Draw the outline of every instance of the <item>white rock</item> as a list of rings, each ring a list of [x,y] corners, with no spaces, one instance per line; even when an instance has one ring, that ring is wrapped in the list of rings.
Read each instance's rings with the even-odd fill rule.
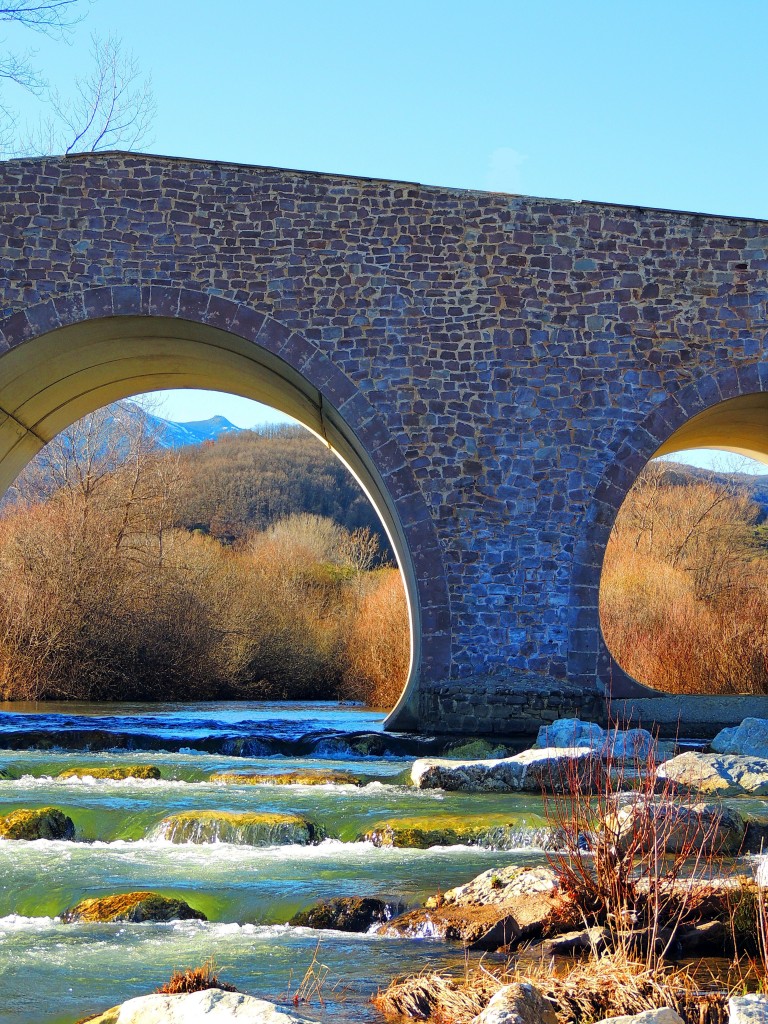
[[[200,992],[174,995],[154,994],[135,998],[107,1011],[93,1020],[91,1024],[234,1024],[314,1024],[306,1018],[296,1016],[270,1002],[241,993],[227,992],[220,989],[209,989]]]
[[[598,747],[602,745],[606,734],[604,729],[596,723],[588,722],[577,719],[560,719],[548,725],[543,725],[539,728],[535,748],[558,747]]]
[[[559,792],[569,790],[577,779],[585,789],[592,788],[604,773],[601,755],[590,748],[545,748],[528,750],[509,758],[463,761],[429,758],[417,760],[412,766],[411,779],[416,787],[424,789],[438,788],[471,792],[512,792],[517,791],[540,792],[544,790]]]
[[[541,748],[587,747],[599,751],[605,756],[611,756],[619,758],[646,758],[655,745],[651,733],[643,729],[618,730],[618,729],[605,730],[597,724],[576,719],[561,719],[549,725],[540,727],[535,746]]]
[[[768,1024],[768,997],[756,994],[749,994],[742,996],[730,998],[728,1002],[729,1018],[729,1024]]]
[[[447,891],[438,898],[433,896],[426,901],[426,907],[448,906],[452,905],[477,906],[491,904],[498,904],[517,896],[545,893],[555,893],[558,887],[557,871],[546,865],[523,867],[516,865],[507,865],[501,868],[486,870],[468,882]]]
[[[557,1016],[553,1005],[538,988],[528,983],[516,983],[503,988],[495,994],[480,1015],[474,1018],[472,1024],[557,1024]]]
[[[743,755],[751,755],[768,758],[768,719],[752,718],[746,718],[736,727],[725,728],[718,733],[710,744],[712,751],[720,753]]]
[[[656,1009],[648,1010],[632,1015],[625,1015],[609,1018],[605,1018],[597,1024],[684,1024],[681,1018],[673,1009],[666,1007]]]
[[[659,767],[657,775],[659,780],[668,780],[692,791],[724,797],[748,794],[758,796],[768,795],[768,759],[747,755],[721,754],[707,754],[689,751],[667,761]]]

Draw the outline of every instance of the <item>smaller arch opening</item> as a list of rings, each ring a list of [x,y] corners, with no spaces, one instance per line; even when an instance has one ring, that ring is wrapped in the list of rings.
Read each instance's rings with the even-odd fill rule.
[[[721,402],[689,419],[659,447],[630,488],[614,522],[605,551],[600,584],[600,622],[605,643],[619,666],[634,680],[658,691],[683,694],[768,694],[768,414],[768,396],[760,392]]]

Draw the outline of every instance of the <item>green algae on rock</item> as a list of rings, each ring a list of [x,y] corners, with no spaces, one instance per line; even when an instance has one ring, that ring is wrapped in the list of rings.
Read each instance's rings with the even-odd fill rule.
[[[91,777],[95,779],[105,779],[120,780],[131,778],[143,780],[150,779],[154,780],[162,778],[160,769],[153,765],[131,765],[129,766],[77,766],[60,772],[57,778],[64,779],[78,777]]]
[[[498,743],[494,744],[484,739],[474,739],[454,745],[445,750],[441,757],[446,759],[469,760],[478,760],[508,757],[509,751],[507,747]]]
[[[194,843],[201,844],[218,842],[256,846],[279,845],[308,845],[322,837],[320,831],[314,824],[297,815],[276,813],[237,813],[213,810],[182,812],[166,817],[153,828],[147,838],[163,839],[176,843]]]
[[[11,840],[73,840],[75,835],[75,827],[71,818],[55,807],[45,807],[32,809],[17,809],[0,819],[0,838]]]
[[[380,899],[371,897],[336,897],[319,903],[294,915],[288,923],[292,926],[319,929],[331,929],[339,931],[360,933],[368,931],[372,925],[386,923],[393,915],[393,908]],[[397,913],[400,908],[394,908]]]
[[[367,841],[378,847],[426,849],[436,846],[466,845],[497,849],[514,849],[524,847],[551,848],[554,841],[555,830],[548,826],[545,820],[536,815],[531,815],[521,820],[510,821],[508,817],[485,816],[472,818],[455,818],[423,817],[394,819],[378,823],[358,837],[358,841]]]
[[[106,922],[123,921],[136,923],[147,922],[166,922],[176,920],[207,920],[206,915],[192,908],[184,900],[167,897],[151,891],[139,891],[97,898],[85,899],[65,911],[60,917],[65,923],[82,922]]]
[[[211,774],[209,782],[237,785],[259,785],[263,784],[280,785],[357,785],[361,785],[361,779],[357,776],[350,772],[339,770],[307,769],[275,774],[260,773],[219,772]]]

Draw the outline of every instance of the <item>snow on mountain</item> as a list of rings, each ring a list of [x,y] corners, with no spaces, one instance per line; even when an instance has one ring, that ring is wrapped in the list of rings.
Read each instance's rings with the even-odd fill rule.
[[[217,415],[205,420],[186,422],[178,422],[169,420],[150,414],[146,414],[151,431],[156,438],[158,446],[162,448],[171,449],[213,441],[224,434],[239,433],[243,429],[234,425],[223,416]]]

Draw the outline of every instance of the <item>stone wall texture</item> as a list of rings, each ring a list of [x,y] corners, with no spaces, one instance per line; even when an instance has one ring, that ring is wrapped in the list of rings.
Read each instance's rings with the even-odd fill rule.
[[[0,352],[78,319],[159,312],[217,323],[237,333],[237,308],[275,325],[285,357],[300,367],[322,357],[326,380],[348,390],[342,398],[319,380],[325,398],[342,412],[403,505],[416,496],[422,532],[405,532],[413,549],[435,543],[428,555],[412,549],[430,639],[419,680],[421,725],[470,731],[470,720],[492,720],[491,732],[539,710],[590,705],[605,690],[633,691],[603,645],[597,611],[600,565],[613,518],[636,474],[663,441],[690,416],[723,399],[768,389],[768,364],[763,357],[768,319],[768,224],[713,216],[483,193],[394,182],[128,154],[99,154],[5,163],[0,176]],[[356,420],[356,397],[375,413],[378,436]],[[542,680],[542,707],[530,695],[532,675]]]

